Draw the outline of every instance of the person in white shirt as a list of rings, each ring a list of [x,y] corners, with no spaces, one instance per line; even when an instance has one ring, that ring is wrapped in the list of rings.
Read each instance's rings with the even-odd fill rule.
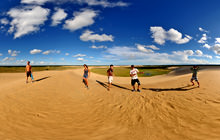
[[[140,73],[137,68],[134,68],[134,65],[131,65],[130,75],[131,79],[131,84],[133,88],[132,91],[133,93],[135,90],[135,83],[137,83],[138,84],[137,91],[140,92],[140,82],[138,78],[138,73]]]

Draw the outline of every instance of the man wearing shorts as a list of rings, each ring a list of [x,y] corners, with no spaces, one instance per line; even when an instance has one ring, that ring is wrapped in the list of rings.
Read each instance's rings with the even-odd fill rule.
[[[131,65],[130,75],[131,79],[131,84],[133,88],[132,91],[133,93],[135,90],[135,83],[137,83],[138,84],[137,91],[140,92],[140,88],[139,90],[140,86],[140,82],[138,78],[138,74],[139,72],[137,68],[134,68],[134,65]]]
[[[194,81],[193,83],[194,79],[197,83],[199,88],[200,86],[200,84],[197,77],[197,73],[199,68],[198,66],[194,66],[191,68],[193,75],[192,73],[191,83],[192,81],[192,86],[194,86]]]
[[[30,61],[28,61],[26,67],[25,71],[26,73],[26,83],[28,83],[28,77],[30,77],[31,77],[32,72],[32,68],[30,64]],[[31,80],[32,82],[32,79],[30,78]]]
[[[113,67],[115,66],[111,65],[110,64],[110,68],[107,70],[108,82],[108,88],[106,89],[110,90],[111,84],[112,86],[113,78]]]

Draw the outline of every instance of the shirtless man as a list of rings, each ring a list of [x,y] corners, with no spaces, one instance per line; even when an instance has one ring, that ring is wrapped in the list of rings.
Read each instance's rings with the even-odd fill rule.
[[[30,77],[31,77],[32,71],[31,64],[30,66],[30,61],[28,61],[26,67],[25,71],[26,73],[26,83],[28,83],[28,77]],[[32,83],[32,79],[30,78],[31,80]]]

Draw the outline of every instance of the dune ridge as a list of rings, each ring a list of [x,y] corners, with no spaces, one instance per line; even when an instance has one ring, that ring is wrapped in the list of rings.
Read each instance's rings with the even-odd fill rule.
[[[166,75],[144,78],[140,78],[143,88],[141,93],[131,92],[130,81],[130,77],[115,77],[112,89],[108,92],[105,87],[107,81],[107,77],[92,73],[89,82],[89,91],[85,88],[82,82],[82,69],[73,69],[75,70],[34,72],[37,82],[25,84],[25,75],[21,73],[14,73],[10,74],[0,73],[0,138],[3,140],[96,140],[175,140],[218,140],[220,137],[220,89],[218,81],[220,80],[220,74],[218,69],[204,70],[200,71],[198,76],[201,83],[201,88],[188,86],[192,74],[176,75]]]

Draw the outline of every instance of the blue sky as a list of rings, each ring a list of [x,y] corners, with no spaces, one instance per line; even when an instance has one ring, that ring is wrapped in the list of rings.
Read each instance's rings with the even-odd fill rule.
[[[140,64],[150,65],[159,64],[220,64],[220,15],[219,0],[159,0],[77,0],[3,0],[0,5],[0,65],[25,65],[27,60],[31,61],[33,65],[78,65],[86,63],[92,65],[106,65],[113,64],[117,65]]]

